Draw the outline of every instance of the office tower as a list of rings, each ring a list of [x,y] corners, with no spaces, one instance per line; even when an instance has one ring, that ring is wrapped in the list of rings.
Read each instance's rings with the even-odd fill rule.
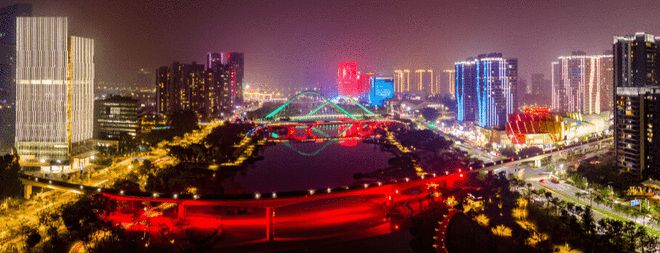
[[[575,51],[569,56],[560,56],[557,61],[552,63],[552,109],[559,112],[577,112],[587,114],[598,114],[608,108],[601,108],[602,100],[605,99],[607,86],[612,86],[610,75],[611,75],[611,55],[587,55],[581,51]]]
[[[431,69],[416,69],[415,72],[415,83],[414,88],[412,91],[419,95],[431,94],[430,90],[433,86],[434,81],[433,70]]]
[[[441,80],[442,80],[440,85],[443,87],[441,93],[448,94],[452,97],[455,97],[456,93],[456,73],[455,69],[445,69],[447,70],[443,70]]]
[[[613,93],[614,83],[613,79],[614,73],[613,71],[614,67],[613,61],[613,57],[604,57],[600,59],[602,65],[599,72],[599,80],[603,80],[600,92],[600,107],[601,111],[612,111],[613,107]],[[603,54],[609,56],[613,55],[612,51],[607,51]]]
[[[221,115],[231,113],[235,107],[235,103],[236,99],[233,90],[235,90],[235,70],[234,66],[228,65],[222,65],[208,71],[207,75],[212,75],[208,79],[212,80],[211,91],[209,94],[209,106],[212,111],[212,115]]]
[[[358,84],[358,67],[356,62],[351,61],[349,62],[340,62],[338,65],[338,74],[337,78],[338,91],[339,95],[345,96],[356,97],[359,95]]]
[[[552,84],[550,80],[545,78],[544,74],[536,73],[531,75],[531,85],[529,85],[530,88],[528,94],[530,98],[527,102],[530,102],[530,104],[536,104],[546,106],[550,106],[552,102]]]
[[[241,105],[243,103],[244,75],[244,54],[239,52],[222,52],[218,53],[208,53],[207,58],[207,65],[208,69],[214,70],[221,67],[226,69],[229,65],[233,68],[230,77],[231,78],[230,82],[231,84],[228,88],[230,92],[230,96],[232,105],[233,106]]]
[[[206,69],[204,65],[193,62],[192,64],[182,64],[175,61],[170,67],[166,66],[161,67],[156,70],[157,96],[157,107],[158,113],[169,115],[182,111],[187,110],[193,111],[202,120],[212,119],[232,112],[236,105],[238,100],[236,90],[236,66],[232,64],[211,64],[212,68]]]
[[[504,128],[507,120],[507,116],[517,111],[518,104],[517,97],[517,67],[518,69],[517,59],[509,58],[503,58],[501,53],[480,54],[475,58],[469,58],[465,61],[455,63],[456,69],[456,79],[457,119],[460,121],[476,121],[477,125],[487,128],[495,128],[500,129]]]
[[[158,106],[158,112],[163,114],[170,115],[176,112],[187,110],[192,110],[199,113],[205,114],[196,110],[202,106],[199,100],[203,95],[205,88],[205,66],[194,62],[191,64],[181,64],[175,61],[169,69],[167,66],[161,67],[157,70],[157,82],[158,90],[157,94]]]
[[[31,16],[32,8],[30,4],[17,4],[9,6],[0,9],[0,128],[4,130],[0,132],[0,154],[4,153],[9,151],[10,147],[14,146],[15,128],[15,119],[16,115],[15,106],[15,97],[16,93],[15,84],[16,40],[16,18],[22,16]]]
[[[393,76],[395,76],[394,81],[395,79],[395,94],[400,95],[409,93],[411,91],[410,78],[410,71],[409,69],[405,69],[401,70],[399,69],[394,71],[395,75]]]
[[[477,99],[478,103],[477,110],[477,124],[482,127],[493,128],[504,128],[507,121],[507,116],[517,111],[518,103],[516,94],[517,88],[517,67],[518,69],[517,59],[507,58],[503,58],[501,53],[480,54],[477,58]]]
[[[16,101],[16,131],[15,144],[22,163],[34,166],[41,166],[42,170],[56,172],[68,172],[84,168],[91,155],[88,144],[93,135],[94,77],[94,44],[92,39],[69,36],[66,17],[17,17],[16,46],[17,50],[16,69],[17,96]]]
[[[415,78],[413,87],[414,87],[411,91],[418,95],[430,95],[432,94],[431,90],[434,85],[434,73],[432,69],[417,69],[413,72],[415,72]]]
[[[95,118],[94,137],[103,140],[115,140],[119,142],[119,147],[123,150],[134,143],[139,129],[138,106],[139,108],[138,100],[130,97],[112,96],[107,98],[96,100],[94,108],[95,112],[94,118]]]
[[[617,162],[617,166],[620,170],[633,173],[643,179],[649,178],[660,179],[660,129],[660,83],[659,79],[660,67],[660,50],[658,44],[660,37],[644,33],[638,33],[634,35],[614,37],[613,48],[614,60],[614,123],[615,155]]]
[[[357,101],[368,103],[371,87],[371,78],[376,74],[372,72],[366,72],[358,71],[358,87],[357,87],[359,95],[359,100]]]
[[[476,76],[477,72],[476,65],[476,60],[472,59],[468,59],[468,60],[455,63],[455,83],[456,85],[455,94],[457,106],[456,119],[461,122],[467,122],[474,121],[478,118],[476,117],[477,109],[477,81]]]
[[[394,97],[394,79],[391,77],[372,76],[370,79],[371,88],[369,94],[369,104],[373,106],[384,106],[386,101]]]

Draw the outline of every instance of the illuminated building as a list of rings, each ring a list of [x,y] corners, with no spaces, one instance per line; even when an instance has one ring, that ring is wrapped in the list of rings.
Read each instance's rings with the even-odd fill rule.
[[[8,149],[14,145],[15,123],[15,96],[16,92],[14,78],[15,80],[16,60],[16,18],[20,16],[31,16],[32,8],[30,4],[14,4],[0,9],[0,103],[0,128],[4,130],[0,132],[0,153],[9,153]]]
[[[358,87],[357,87],[359,94],[359,101],[369,101],[370,91],[372,86],[371,81],[372,77],[376,74],[371,72],[367,73],[358,72]]]
[[[480,55],[477,59],[477,102],[478,100],[477,124],[482,127],[499,128],[504,128],[508,115],[514,113],[517,109],[517,98],[516,94],[517,88],[517,59],[511,59],[503,58],[501,53],[492,53],[485,55]]]
[[[431,69],[416,69],[415,72],[415,77],[417,78],[414,91],[415,92],[419,95],[425,94],[427,93],[431,94],[430,88],[431,89],[432,89],[434,85],[434,81],[433,70]]]
[[[205,97],[205,93],[207,89],[205,67],[203,64],[197,64],[194,62],[191,64],[182,64],[175,62],[169,67],[163,66],[156,70],[157,80],[157,88],[158,112],[169,115],[184,110],[191,110],[199,114],[203,117],[208,116],[204,109]],[[204,110],[199,112],[198,108]]]
[[[68,172],[84,168],[91,154],[89,142],[93,136],[94,78],[94,40],[67,35],[67,17],[17,17],[16,48],[17,52],[16,69],[17,96],[16,101],[16,131],[15,144],[23,166],[40,166],[42,170],[56,172]]]
[[[390,77],[384,77],[374,76],[370,78],[371,80],[371,86],[369,94],[369,104],[373,106],[383,106],[387,100],[394,97],[394,79]]]
[[[474,121],[478,118],[476,117],[477,109],[477,102],[476,89],[477,85],[476,74],[476,60],[469,59],[465,61],[455,63],[455,82],[456,86],[455,90],[455,94],[457,106],[456,119],[461,122],[467,122]]]
[[[513,144],[519,144],[538,145],[549,144],[562,141],[565,135],[564,130],[564,124],[563,117],[554,113],[550,113],[548,107],[527,107],[522,110],[522,113],[516,113],[508,115],[508,121],[506,125],[506,132],[512,143]]]
[[[571,56],[560,56],[557,61],[552,63],[552,109],[559,112],[577,112],[589,114],[597,114],[608,109],[610,107],[601,108],[601,105],[608,104],[609,100],[605,97],[612,96],[608,93],[608,87],[613,86],[612,82],[612,55],[586,55],[582,51],[573,52]]]
[[[501,53],[492,53],[488,54],[482,54],[475,58],[470,58],[465,61],[455,63],[456,73],[456,81],[457,119],[460,121],[475,121],[480,127],[503,129],[506,123],[508,115],[514,113],[517,109],[517,59],[503,58]]]
[[[180,111],[189,110],[193,111],[203,120],[218,117],[224,113],[228,113],[232,111],[239,101],[236,80],[236,66],[232,64],[213,64],[211,69],[206,69],[204,64],[181,64],[175,61],[170,67],[164,66],[156,70],[157,94],[157,103],[158,113],[169,115]]]
[[[442,77],[440,84],[438,84],[445,88],[445,93],[449,94],[452,97],[454,97],[456,93],[456,73],[455,69],[446,69],[448,70],[443,70]],[[438,92],[440,93],[441,92],[438,88]]]
[[[145,134],[149,133],[154,130],[163,129],[168,128],[168,118],[166,115],[154,113],[148,113],[150,114],[141,115],[139,118],[139,134]]]
[[[615,154],[618,168],[622,171],[631,172],[642,178],[660,178],[660,123],[660,80],[659,76],[660,70],[659,37],[644,33],[638,33],[634,35],[614,37],[613,47],[614,61],[614,124]]]
[[[408,93],[411,91],[410,82],[410,70],[408,69],[405,69],[401,70],[395,70],[394,73],[395,73],[394,77],[395,85],[395,94],[399,94],[399,95]]]
[[[95,101],[95,120],[94,135],[97,139],[106,140],[118,140],[121,147],[125,147],[136,138],[139,129],[138,110],[138,100],[128,97],[116,96],[112,96],[107,98],[98,100]]]
[[[357,97],[360,95],[359,84],[359,76],[357,63],[353,61],[349,62],[340,62],[338,65],[338,75],[337,80],[339,96],[340,95],[344,96]]]
[[[230,75],[230,86],[228,87],[232,106],[233,105],[240,105],[243,103],[244,81],[244,57],[243,53],[237,52],[221,52],[219,53],[209,53],[207,56],[207,67],[212,70],[221,69],[232,68]]]

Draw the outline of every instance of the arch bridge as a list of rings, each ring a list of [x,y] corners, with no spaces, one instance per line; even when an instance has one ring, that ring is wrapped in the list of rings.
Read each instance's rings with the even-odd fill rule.
[[[314,91],[305,91],[297,94],[288,99],[285,103],[275,109],[263,118],[265,120],[274,120],[289,119],[286,121],[297,121],[316,120],[334,118],[347,118],[352,120],[362,118],[375,118],[379,116],[367,108],[351,97],[341,95],[331,99],[326,97],[319,93]],[[302,115],[292,116],[288,117],[280,114],[301,98],[311,96],[320,98],[323,102],[322,104],[314,108],[310,111]],[[334,101],[341,99],[348,102],[349,105],[355,105],[361,110],[360,113],[351,113],[339,104]],[[320,114],[321,110],[329,107],[335,109],[336,114]]]

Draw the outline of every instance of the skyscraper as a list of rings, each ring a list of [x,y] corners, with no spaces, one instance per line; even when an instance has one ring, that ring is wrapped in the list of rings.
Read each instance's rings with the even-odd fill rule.
[[[120,149],[123,149],[134,143],[132,142],[136,139],[139,128],[138,107],[138,100],[130,97],[112,96],[104,99],[95,100],[95,117],[94,135],[96,138],[104,140],[115,140],[119,142]]]
[[[442,80],[440,85],[443,87],[441,93],[449,94],[452,97],[454,97],[456,93],[456,70],[454,69],[445,69],[447,70],[443,70],[442,76],[441,80]]]
[[[340,62],[338,65],[338,72],[337,79],[338,91],[339,95],[355,97],[359,96],[358,81],[359,83],[358,76],[359,76],[357,63],[353,61],[347,62]]]
[[[508,115],[517,111],[518,104],[517,97],[517,67],[518,69],[517,59],[503,58],[501,53],[491,53],[469,58],[465,61],[455,62],[456,83],[457,121],[475,121],[480,127],[504,129]]]
[[[222,52],[218,53],[208,53],[207,58],[207,65],[208,69],[215,70],[220,68],[224,69],[230,66],[232,67],[230,77],[230,82],[231,84],[228,88],[232,106],[240,105],[243,103],[244,67],[245,69],[244,60],[244,54],[239,52]]]
[[[478,104],[477,109],[477,124],[482,127],[493,128],[504,128],[508,115],[517,112],[518,103],[517,98],[517,83],[518,79],[517,72],[518,66],[517,59],[511,58],[503,58],[501,53],[490,53],[477,56],[476,78],[477,80],[477,98]]]
[[[410,70],[408,69],[396,69],[398,70],[394,70],[395,92],[395,94],[400,95],[406,94],[410,92],[411,91],[410,78]]]
[[[455,83],[456,85],[455,92],[457,107],[456,119],[461,122],[466,122],[475,121],[477,118],[477,77],[477,67],[476,69],[477,62],[474,58],[470,58],[465,61],[457,62],[455,64]]]
[[[236,86],[236,65],[209,61],[211,68],[206,68],[204,64],[198,64],[194,62],[190,64],[182,64],[178,62],[174,62],[171,67],[165,66],[161,67],[156,70],[157,96],[157,109],[159,113],[170,115],[180,111],[189,110],[195,112],[200,119],[205,120],[215,118],[220,116],[224,113],[231,113],[238,102]]]
[[[432,95],[433,93],[432,89],[434,89],[434,85],[435,79],[433,69],[415,69],[415,82],[413,91],[418,95]]]
[[[16,115],[15,108],[15,99],[16,91],[15,87],[16,67],[16,18],[22,16],[31,16],[32,8],[30,4],[16,4],[0,9],[0,128],[4,130],[0,132],[0,153],[7,151],[14,145],[15,131],[15,119]]]
[[[94,79],[94,40],[68,35],[67,17],[17,17],[16,48],[17,52],[16,63],[16,82],[17,86],[16,99],[16,131],[15,144],[22,163],[38,166],[47,171],[60,172],[82,169],[87,162],[90,152],[88,144],[93,135]]]
[[[552,109],[559,112],[576,112],[588,114],[597,114],[609,108],[601,108],[601,104],[607,104],[606,94],[608,87],[614,85],[611,83],[612,55],[587,55],[583,52],[577,51],[570,56],[560,56],[557,61],[552,63]]]
[[[659,46],[660,38],[650,34],[638,33],[630,36],[614,37],[613,53],[614,57],[614,124],[615,154],[618,168],[622,171],[631,172],[642,178],[652,177],[656,179],[660,177],[660,128],[660,82],[659,78],[660,68],[660,51]]]
[[[372,76],[370,79],[371,86],[369,94],[369,104],[373,106],[383,106],[387,100],[394,97],[394,80],[392,77]]]

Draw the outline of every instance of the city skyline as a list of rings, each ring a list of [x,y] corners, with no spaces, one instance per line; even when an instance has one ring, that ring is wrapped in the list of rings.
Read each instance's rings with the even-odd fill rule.
[[[473,1],[469,3],[437,2],[408,3],[379,1],[350,3],[302,1],[284,4],[247,2],[239,4],[234,3],[200,2],[185,4],[174,2],[142,3],[120,2],[105,3],[78,1],[33,1],[33,15],[68,16],[73,31],[84,36],[96,39],[98,65],[114,67],[99,67],[96,74],[99,81],[128,83],[140,69],[154,70],[164,62],[180,61],[187,62],[205,60],[199,52],[232,51],[244,52],[249,63],[246,67],[245,83],[265,83],[279,88],[309,86],[334,86],[337,62],[355,60],[373,72],[386,74],[403,66],[428,66],[434,70],[451,68],[453,62],[479,52],[497,51],[520,60],[520,79],[527,79],[533,73],[540,73],[550,76],[549,62],[574,50],[583,50],[591,54],[611,49],[610,41],[613,36],[643,31],[656,34],[660,32],[652,17],[660,10],[660,5],[653,1],[599,1],[530,3],[523,6],[511,4]],[[15,3],[28,1],[6,1],[6,5]],[[480,42],[487,39],[491,41],[487,45]],[[414,44],[405,38],[414,38]],[[174,34],[169,31],[181,31]]]

